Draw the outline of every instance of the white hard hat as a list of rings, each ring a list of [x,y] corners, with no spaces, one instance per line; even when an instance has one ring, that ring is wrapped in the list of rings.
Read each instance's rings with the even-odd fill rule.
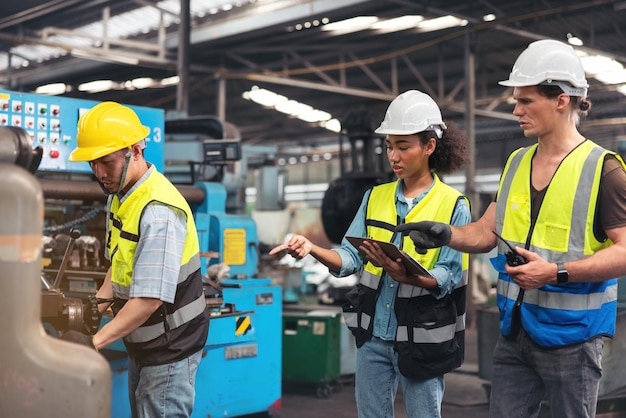
[[[436,103],[431,97],[426,94],[416,90],[409,90],[396,97],[390,104],[386,112],[384,120],[374,133],[390,135],[409,135],[429,130],[434,130],[440,139],[446,126],[443,121],[440,110]]]
[[[540,40],[531,43],[519,56],[514,65],[508,80],[500,81],[500,85],[512,87],[518,87],[542,85],[557,85],[567,94],[571,96],[586,96],[588,86],[582,62],[572,47],[562,42],[554,40]]]

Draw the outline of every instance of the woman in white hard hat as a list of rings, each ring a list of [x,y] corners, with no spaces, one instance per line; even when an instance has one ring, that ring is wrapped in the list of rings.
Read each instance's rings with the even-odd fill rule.
[[[508,79],[499,84],[514,87],[513,95],[517,102],[514,112],[526,137],[537,137],[537,144],[514,151],[506,163],[496,199],[477,222],[461,228],[443,224],[419,223],[402,226],[399,230],[408,232],[417,247],[428,248],[447,245],[462,251],[485,253],[497,245],[499,255],[491,261],[498,272],[497,301],[500,312],[500,335],[494,352],[490,404],[490,417],[537,417],[544,398],[554,418],[595,417],[601,372],[603,337],[613,337],[616,320],[617,278],[626,274],[626,174],[621,156],[597,145],[583,136],[577,129],[580,115],[585,115],[591,105],[586,96],[588,87],[581,61],[570,45],[552,40],[535,41],[519,56]],[[507,263],[508,246],[491,232],[496,232],[514,247],[525,263]]]
[[[463,166],[468,160],[467,141],[458,129],[443,122],[438,105],[427,95],[414,89],[401,94],[392,101],[380,126],[375,132],[386,136],[387,155],[397,181],[376,186],[367,191],[346,235],[367,238],[357,249],[344,237],[341,248],[330,250],[314,245],[305,237],[297,235],[284,244],[273,248],[270,254],[285,250],[294,257],[303,257],[310,254],[328,267],[332,274],[341,277],[360,272],[359,284],[348,295],[349,304],[343,307],[346,323],[354,335],[358,349],[356,363],[356,400],[359,418],[393,417],[398,383],[402,386],[404,405],[408,417],[440,417],[444,386],[444,374],[460,366],[464,355],[464,325],[468,259],[466,254],[446,248],[417,253],[408,237],[404,239],[394,230],[398,224],[425,219],[464,225],[471,221],[468,201],[462,194],[442,182],[437,173],[448,173]],[[400,259],[389,258],[374,240],[394,243],[419,261],[429,272],[424,274],[410,274]]]

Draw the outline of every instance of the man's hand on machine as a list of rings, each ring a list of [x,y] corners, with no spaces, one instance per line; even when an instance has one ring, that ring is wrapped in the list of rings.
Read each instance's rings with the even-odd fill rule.
[[[416,251],[421,254],[425,254],[427,249],[441,247],[446,245],[450,242],[451,236],[451,229],[449,225],[444,223],[431,221],[419,221],[421,222],[416,222],[399,225],[396,227],[396,231],[400,232],[404,235],[408,234],[415,246]]]
[[[60,339],[66,341],[78,344],[84,345],[93,349],[95,349],[93,342],[93,336],[84,334],[84,333],[74,330],[70,330],[63,333],[60,337]]]

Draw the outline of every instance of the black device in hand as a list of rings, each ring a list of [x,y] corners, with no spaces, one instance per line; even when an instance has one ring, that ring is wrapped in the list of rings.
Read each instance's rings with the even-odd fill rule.
[[[511,322],[511,326],[509,334],[504,337],[510,340],[514,340],[518,334],[521,327],[521,304],[522,306],[525,290],[520,288],[518,295],[516,299],[512,313]],[[508,265],[513,266],[519,266],[527,263],[527,260],[523,256],[519,255],[511,245],[498,234],[494,231],[492,231],[496,237],[502,241],[510,249],[505,255]]]
[[[513,266],[517,266],[522,265],[527,263],[527,260],[522,256],[518,254],[512,246],[497,233],[494,231],[492,231],[496,237],[502,241],[509,249],[509,250],[505,255],[508,265]]]

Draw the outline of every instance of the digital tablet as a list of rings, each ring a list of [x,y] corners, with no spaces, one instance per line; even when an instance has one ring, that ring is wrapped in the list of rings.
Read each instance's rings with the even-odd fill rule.
[[[350,236],[345,237],[358,251],[362,243],[367,240],[378,244],[387,256],[395,260],[399,258],[403,260],[406,269],[410,274],[434,278],[424,266],[406,252],[402,250],[392,243],[377,240],[369,238]]]

